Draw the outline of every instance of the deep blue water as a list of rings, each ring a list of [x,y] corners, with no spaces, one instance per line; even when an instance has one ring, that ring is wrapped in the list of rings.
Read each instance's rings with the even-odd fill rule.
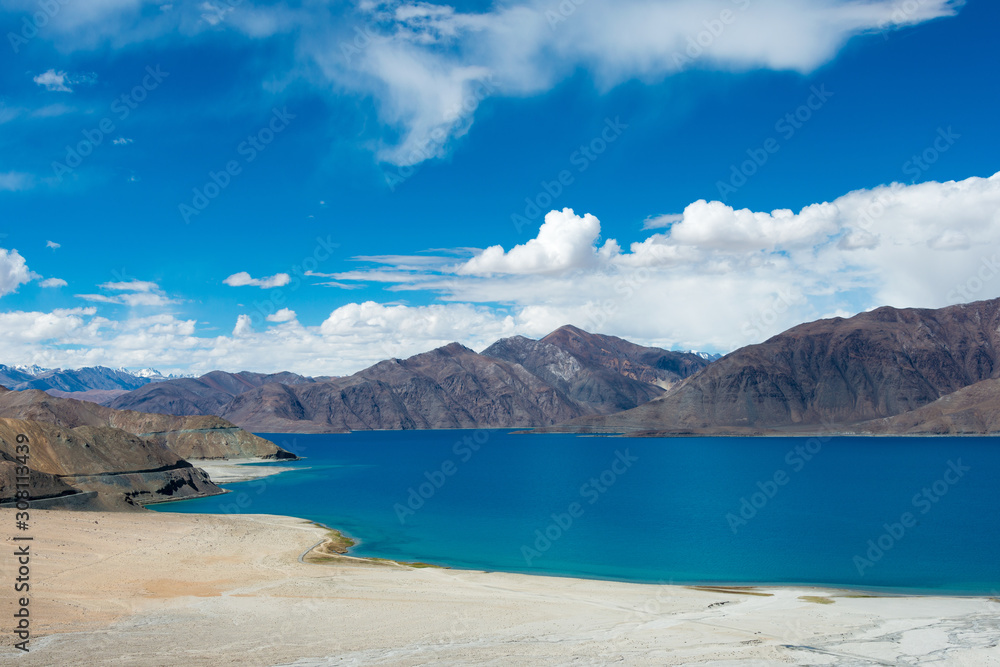
[[[271,513],[302,517],[338,528],[361,541],[354,554],[423,561],[459,567],[650,582],[796,583],[907,591],[994,594],[1000,589],[1000,438],[831,438],[824,441],[801,438],[621,438],[562,435],[513,435],[505,431],[414,431],[316,435],[260,434],[307,458],[291,464],[296,470],[259,480],[229,485],[232,494],[156,506],[162,511]]]

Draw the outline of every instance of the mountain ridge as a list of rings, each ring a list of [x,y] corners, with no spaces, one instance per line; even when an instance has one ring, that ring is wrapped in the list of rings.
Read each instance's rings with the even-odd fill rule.
[[[692,375],[655,400],[631,410],[606,416],[587,416],[548,430],[576,432],[712,433],[783,429],[811,430],[823,424],[837,424],[846,429],[863,422],[893,417],[918,409],[964,387],[1000,375],[1000,298],[936,309],[882,307],[848,318],[833,318],[800,324],[759,344],[742,347]]]

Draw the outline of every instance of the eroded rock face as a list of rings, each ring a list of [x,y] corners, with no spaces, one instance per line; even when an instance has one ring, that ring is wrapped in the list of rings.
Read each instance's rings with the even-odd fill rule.
[[[817,427],[823,424],[846,425],[903,414],[931,403],[945,395],[1000,374],[1000,299],[933,310],[881,308],[847,319],[835,318],[799,325],[760,344],[741,348],[679,384],[660,398],[630,411],[605,417],[587,417],[567,426],[567,430],[650,431],[676,432],[749,428]]]
[[[104,509],[136,504],[223,493],[203,471],[193,466],[164,444],[114,428],[89,426],[68,428],[38,421],[0,418],[0,458],[7,462],[17,461],[19,440],[27,440],[29,451],[28,467],[37,474],[30,475],[30,498],[35,499],[69,496],[77,492],[96,492]]]
[[[519,364],[530,372],[558,389],[584,407],[585,412],[607,414],[637,407],[663,394],[664,389],[705,367],[709,362],[696,355],[640,346],[616,337],[588,333],[573,326],[564,326],[538,341],[519,336],[499,340],[481,354]]]

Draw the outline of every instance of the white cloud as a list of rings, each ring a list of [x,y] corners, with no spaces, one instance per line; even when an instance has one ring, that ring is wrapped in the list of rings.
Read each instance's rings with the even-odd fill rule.
[[[155,282],[135,280],[121,281],[103,283],[99,285],[100,288],[115,291],[150,292],[155,292],[159,290],[159,286]]]
[[[155,282],[135,280],[102,283],[97,287],[112,292],[120,292],[114,295],[96,294],[77,294],[76,297],[91,302],[124,305],[131,307],[160,307],[177,303],[175,299],[169,298]]]
[[[11,172],[0,173],[0,191],[21,191],[29,189],[34,186],[35,180],[33,175],[27,173],[10,171]]]
[[[539,337],[566,323],[660,347],[722,351],[762,340],[797,323],[826,316],[847,315],[879,305],[934,307],[1000,296],[1000,173],[996,176],[941,183],[895,184],[850,192],[830,202],[810,205],[797,212],[736,210],[716,202],[695,202],[686,208],[681,219],[624,247],[601,241],[598,218],[563,210],[549,215],[535,240],[509,250],[483,251],[466,262],[447,255],[415,262],[412,257],[371,257],[373,274],[392,290],[435,296],[438,301],[427,305],[350,303],[335,309],[320,324],[304,325],[290,308],[240,315],[229,335],[210,336],[198,332],[195,322],[168,314],[115,321],[97,316],[95,308],[41,313],[0,313],[0,330],[10,362],[67,367],[94,365],[155,366],[200,373],[213,369],[274,371],[284,369],[312,375],[349,373],[386,358],[403,358],[456,340],[477,350],[514,333]],[[89,295],[96,301],[122,303],[123,297],[164,299],[156,283],[125,281],[101,286],[115,294]],[[5,261],[19,267],[21,284],[30,278],[19,256],[7,255]],[[365,281],[368,270],[352,271],[352,278]]]
[[[954,14],[961,3],[948,0],[924,0],[904,9],[897,0],[799,2],[792,0],[680,0],[668,3],[655,0],[590,0],[585,3],[530,0],[500,5],[483,13],[464,13],[447,6],[412,1],[389,6],[372,2],[361,16],[368,33],[354,33],[349,21],[337,36],[318,36],[319,27],[305,28],[301,50],[317,63],[326,77],[343,88],[375,97],[381,121],[398,132],[398,140],[386,143],[379,154],[381,160],[407,166],[445,153],[450,140],[467,132],[479,102],[485,97],[518,97],[546,92],[576,71],[587,70],[603,91],[630,80],[656,81],[691,67],[724,70],[774,69],[808,72],[831,60],[850,37],[868,31],[896,28]]]
[[[119,137],[112,140],[113,145],[127,145],[133,143],[133,140],[130,138],[123,137]]]
[[[251,318],[245,314],[238,315],[237,321],[232,332],[233,337],[240,338],[250,336],[253,332]]]
[[[288,308],[282,308],[274,313],[267,315],[266,320],[270,322],[283,323],[292,321],[296,319],[296,312]]]
[[[290,275],[286,273],[280,273],[270,276],[258,279],[253,278],[246,271],[233,274],[224,279],[223,283],[227,285],[236,287],[243,286],[255,286],[264,289],[268,289],[287,285],[290,281]]]
[[[51,249],[53,250],[57,249],[61,247],[61,244],[47,239],[46,243],[46,247]]]
[[[66,72],[56,72],[53,68],[43,73],[34,77],[33,80],[36,84],[43,86],[49,91],[72,92],[72,89],[68,87],[66,80],[67,76]]]
[[[65,280],[58,278],[53,277],[41,281],[39,285],[44,288],[55,288],[64,287],[68,284]]]
[[[668,228],[674,224],[683,220],[683,214],[662,214],[664,215],[651,216],[644,221],[642,228],[644,230]]]
[[[144,367],[156,364],[163,370],[203,373],[214,369],[272,371],[279,369],[314,375],[339,375],[352,373],[386,358],[410,356],[457,340],[481,349],[499,337],[513,334],[513,320],[488,308],[459,304],[423,306],[386,305],[370,303],[348,305],[334,311],[322,325],[305,327],[294,320],[255,330],[254,316],[240,315],[230,335],[210,336],[198,335],[196,322],[167,314],[116,321],[97,316],[95,308],[33,312],[0,312],[0,336],[5,340],[4,358],[11,363],[37,363],[44,366],[70,368],[96,365]]]
[[[592,215],[577,216],[568,208],[561,211],[552,211],[547,214],[536,238],[505,252],[501,246],[492,246],[460,266],[456,273],[470,275],[556,273],[570,270],[596,268],[602,257],[607,258],[618,253],[619,249],[615,240],[609,240],[599,249],[594,246],[600,235],[600,222]]]
[[[46,87],[46,90],[56,92],[74,92],[70,86],[81,84],[93,84],[96,80],[96,74],[69,74],[64,71],[58,71],[50,69],[45,72],[32,78],[36,84]]]
[[[25,260],[16,249],[12,250],[0,248],[0,296],[15,292],[20,285],[25,284],[38,277],[28,267]]]
[[[535,239],[506,251],[497,245],[464,263],[414,273],[412,266],[385,266],[351,272],[350,279],[393,283],[398,291],[431,291],[448,301],[504,304],[512,310],[518,332],[540,335],[565,323],[654,344],[725,351],[766,338],[800,322],[842,312],[855,312],[879,305],[937,307],[1000,295],[1000,176],[942,183],[896,184],[852,192],[833,201],[807,206],[797,212],[736,210],[719,202],[695,201],[662,232],[654,233],[622,250],[613,240],[600,245],[600,223],[592,216],[577,216],[568,210],[550,213]]]
[[[656,82],[691,67],[738,72],[762,68],[808,72],[830,61],[851,37],[866,32],[888,30],[956,14],[962,0],[818,0],[809,3],[798,0],[599,0],[578,1],[528,0],[500,3],[483,12],[460,11],[448,5],[419,1],[357,2],[353,12],[344,13],[344,3],[304,3],[294,7],[277,4],[199,0],[178,4],[169,12],[142,11],[145,0],[104,0],[66,4],[51,20],[44,33],[64,51],[93,49],[104,42],[120,47],[174,33],[190,36],[230,29],[254,40],[286,33],[299,61],[296,72],[309,72],[317,89],[373,99],[386,137],[377,149],[379,159],[398,165],[410,165],[446,154],[454,140],[469,131],[480,102],[487,97],[522,97],[545,93],[576,72],[587,71],[602,91],[631,80]],[[65,72],[50,70],[35,79],[52,90],[68,91],[73,83]],[[25,12],[34,5],[27,0],[15,0]]]

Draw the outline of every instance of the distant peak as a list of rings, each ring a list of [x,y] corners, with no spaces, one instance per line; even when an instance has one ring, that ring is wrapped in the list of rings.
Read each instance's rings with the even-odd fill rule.
[[[470,353],[474,353],[473,351],[460,343],[456,342],[452,342],[435,350],[442,353],[454,355],[455,354]]]

